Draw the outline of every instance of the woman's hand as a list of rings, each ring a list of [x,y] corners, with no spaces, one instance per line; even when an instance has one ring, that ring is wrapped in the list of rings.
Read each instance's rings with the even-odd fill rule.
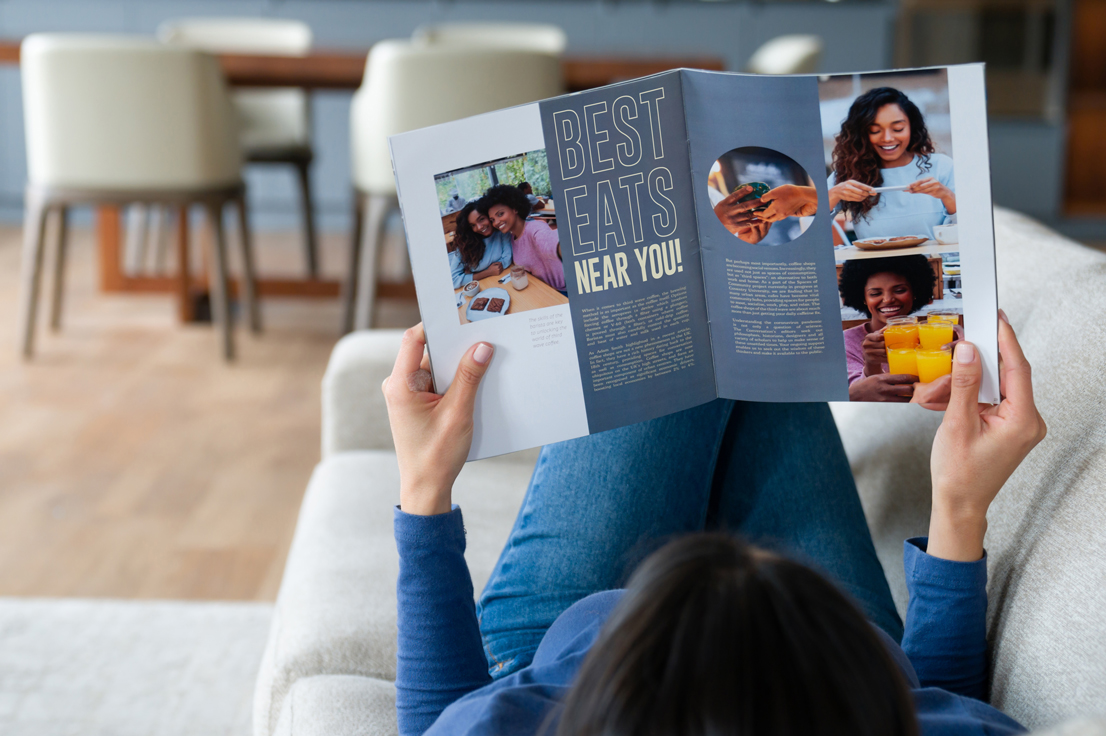
[[[860,378],[852,383],[849,388],[849,401],[856,401],[895,402],[904,403],[909,402],[912,396],[917,378],[913,375],[903,374],[880,374]]]
[[[913,395],[910,402],[920,404],[923,408],[934,411],[945,411],[950,400],[951,382],[951,375],[946,375],[928,383],[915,383]]]
[[[737,229],[735,235],[740,239],[751,244],[757,244],[765,237],[771,228],[772,223],[757,220]]]
[[[1000,313],[999,329],[1001,403],[996,406],[978,403],[978,391],[983,375],[977,349],[970,343],[958,341],[954,357],[950,398],[944,419],[935,437],[931,457],[933,494],[928,553],[948,560],[973,561],[982,558],[987,510],[1002,486],[1029,452],[1045,437],[1047,428],[1034,403],[1030,367],[1004,314]]]
[[[941,200],[949,214],[956,214],[956,202],[954,192],[934,177],[926,177],[910,184],[905,191],[909,193],[925,194]]]
[[[429,384],[417,385],[429,375],[418,372],[428,370],[429,360],[424,354],[425,336],[421,323],[406,331],[392,374],[383,383],[382,388],[385,398],[400,471],[400,508],[406,513],[418,515],[442,514],[450,512],[452,486],[469,453],[473,434],[473,413],[476,393],[493,353],[492,345],[480,342],[464,354],[452,384],[443,396],[427,390]]]
[[[760,218],[769,222],[775,222],[792,216],[801,217],[816,215],[817,209],[817,193],[814,187],[801,186],[786,184],[775,188],[769,191],[760,198],[760,202],[769,203],[768,207],[760,214]]]
[[[864,376],[878,375],[883,373],[883,364],[887,362],[886,344],[883,333],[886,327],[866,335],[862,343],[862,348],[864,359]]]
[[[859,202],[873,195],[872,187],[855,180],[849,180],[835,185],[829,189],[829,203],[831,208],[835,207],[841,201]]]
[[[504,270],[504,268],[500,262],[495,261],[487,268],[477,273],[473,274],[473,280],[480,280],[489,276],[499,276]]]
[[[754,191],[752,186],[743,184],[714,206],[714,212],[724,226],[733,234],[738,235],[739,229],[748,229],[751,223],[759,217],[750,211],[764,205],[758,198],[748,202],[738,201]]]

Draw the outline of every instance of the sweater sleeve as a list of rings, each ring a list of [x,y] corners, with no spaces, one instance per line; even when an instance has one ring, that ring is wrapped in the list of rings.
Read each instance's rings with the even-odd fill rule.
[[[398,633],[396,699],[399,733],[404,736],[421,734],[429,728],[448,705],[491,681],[476,617],[472,581],[464,558],[465,540],[461,510],[455,505],[450,513],[431,516],[415,516],[395,509],[394,528],[400,563],[397,587]]]
[[[981,700],[986,697],[987,645],[986,640],[987,579],[986,556],[976,562],[962,562],[946,560],[926,554],[927,538],[913,538],[904,543],[904,565],[909,596],[902,647],[913,665],[922,687],[938,687],[953,693]]]
[[[448,255],[453,285],[455,289],[460,287],[469,280],[468,276],[465,272],[464,264],[461,260],[460,255],[457,251],[450,251]]]

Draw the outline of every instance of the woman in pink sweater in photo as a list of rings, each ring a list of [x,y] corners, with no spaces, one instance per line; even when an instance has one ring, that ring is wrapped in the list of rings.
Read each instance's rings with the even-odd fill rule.
[[[516,187],[508,185],[498,185],[489,189],[479,204],[479,209],[490,218],[494,227],[500,231],[512,236],[513,263],[523,268],[561,293],[566,294],[565,278],[557,231],[541,220],[528,219],[531,206],[525,195]]]

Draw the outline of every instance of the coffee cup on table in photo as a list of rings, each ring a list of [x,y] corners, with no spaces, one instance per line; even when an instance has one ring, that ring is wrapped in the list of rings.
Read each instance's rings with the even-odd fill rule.
[[[513,266],[510,271],[511,283],[514,289],[520,291],[528,287],[528,275],[525,269],[517,266]]]
[[[481,286],[477,281],[473,280],[466,283],[463,287],[462,292],[465,298],[469,300],[481,291]]]

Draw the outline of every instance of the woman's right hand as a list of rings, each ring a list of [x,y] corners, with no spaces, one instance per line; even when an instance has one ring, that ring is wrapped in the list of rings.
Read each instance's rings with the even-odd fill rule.
[[[753,186],[743,185],[736,189],[714,206],[714,212],[727,230],[740,237],[738,230],[748,230],[752,223],[760,218],[750,210],[765,205],[758,198],[748,202],[739,202],[740,199],[754,192]]]
[[[1047,427],[1034,402],[1030,367],[1004,314],[1000,312],[999,333],[1001,403],[996,406],[978,403],[978,393],[982,377],[982,366],[975,345],[959,340],[954,354],[951,393],[943,421],[934,439],[931,460],[933,498],[927,554],[950,560],[973,561],[982,558],[987,510],[1003,485],[1026,456],[1046,435]]]
[[[910,401],[914,391],[914,384],[917,380],[916,376],[905,374],[879,374],[860,378],[852,383],[849,387],[849,401],[892,402],[906,403]]]
[[[443,396],[427,390],[429,374],[419,374],[429,368],[423,328],[421,323],[405,332],[400,350],[391,375],[382,384],[398,461],[400,476],[400,508],[408,514],[433,515],[450,512],[452,486],[467,458],[473,437],[473,416],[476,393],[494,352],[491,345],[481,342],[471,348],[462,358],[452,383]]]
[[[887,362],[886,344],[883,334],[885,327],[867,335],[862,342],[862,348],[864,359],[864,376],[871,376],[883,373],[883,364]]]
[[[839,183],[830,188],[828,194],[830,207],[833,208],[841,201],[860,202],[874,195],[872,187],[855,180],[847,180],[847,181]]]

